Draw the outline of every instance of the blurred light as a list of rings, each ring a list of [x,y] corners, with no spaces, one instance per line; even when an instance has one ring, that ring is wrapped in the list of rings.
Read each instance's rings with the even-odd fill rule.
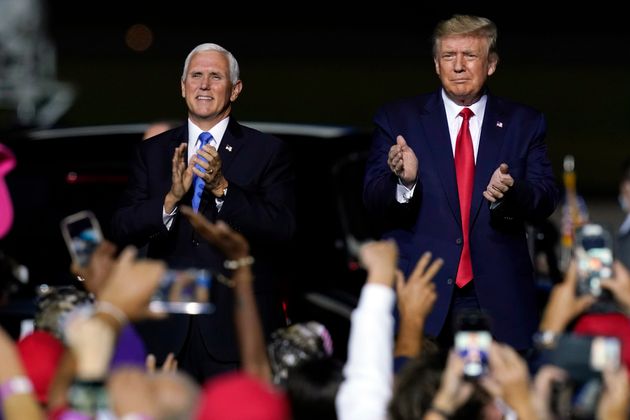
[[[79,175],[75,172],[69,172],[66,176],[66,181],[67,183],[72,184],[76,183],[78,176]]]
[[[153,34],[150,28],[143,24],[133,24],[127,31],[125,37],[125,42],[128,47],[133,50],[138,52],[142,52],[148,49],[152,45],[153,41]]]
[[[350,271],[356,271],[360,269],[361,268],[359,263],[355,261],[351,261],[348,263],[348,267]]]

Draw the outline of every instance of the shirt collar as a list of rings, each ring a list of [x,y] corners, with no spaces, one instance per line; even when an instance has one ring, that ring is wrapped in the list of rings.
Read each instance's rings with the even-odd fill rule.
[[[229,123],[229,116],[228,116],[212,127],[209,131],[213,138],[216,143],[217,151]],[[199,135],[204,131],[197,126],[189,119],[188,120],[189,146],[191,145],[196,148],[197,146]]]
[[[461,111],[465,107],[457,104],[448,97],[442,88],[441,93],[444,104],[447,117],[449,121],[453,120],[458,117],[458,116]],[[484,114],[487,101],[487,95],[484,93],[478,101],[467,107],[474,113],[474,117],[478,117],[479,121],[483,121],[483,114]]]

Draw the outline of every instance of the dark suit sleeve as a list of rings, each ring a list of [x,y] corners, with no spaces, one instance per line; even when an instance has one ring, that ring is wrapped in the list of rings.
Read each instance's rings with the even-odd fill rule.
[[[531,137],[525,157],[511,167],[510,171],[516,183],[506,196],[506,211],[520,218],[533,222],[542,221],[551,215],[559,203],[559,192],[548,155],[545,141],[546,129],[546,123],[542,114],[538,114]]]
[[[389,168],[387,161],[389,150],[396,142],[396,138],[400,133],[395,132],[390,125],[388,115],[384,110],[380,110],[374,118],[375,128],[373,133],[372,144],[366,164],[366,170],[363,188],[363,201],[370,215],[377,220],[386,224],[393,223],[399,225],[387,227],[402,227],[406,224],[412,223],[416,216],[422,193],[422,183],[420,178],[417,182],[412,200],[408,203],[399,203],[396,198],[398,179]]]
[[[261,174],[254,179],[239,178],[240,174],[246,173],[246,168],[238,167],[224,174],[229,183],[227,196],[217,218],[224,220],[232,227],[243,234],[250,240],[255,240],[284,242],[291,239],[295,231],[295,179],[292,154],[285,143],[281,141],[275,141],[256,151],[247,151],[252,154],[249,158],[265,162]]]
[[[128,185],[124,192],[119,206],[113,216],[112,223],[112,240],[121,245],[132,244],[139,246],[146,244],[149,240],[168,232],[162,220],[164,198],[168,189],[161,195],[153,193],[149,183],[151,177],[156,175],[149,172],[147,164],[148,159],[154,158],[158,159],[158,156],[153,156],[156,150],[150,150],[146,144],[138,144],[130,168],[130,175]]]

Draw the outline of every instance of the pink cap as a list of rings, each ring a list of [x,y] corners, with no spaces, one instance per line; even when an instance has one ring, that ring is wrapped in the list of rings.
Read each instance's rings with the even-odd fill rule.
[[[16,161],[12,152],[4,145],[0,144],[0,238],[4,237],[10,229],[13,221],[13,207],[7,186],[5,182],[4,177],[16,166]]]

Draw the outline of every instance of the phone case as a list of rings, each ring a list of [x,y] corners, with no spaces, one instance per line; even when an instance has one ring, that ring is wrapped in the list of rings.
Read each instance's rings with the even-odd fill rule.
[[[95,215],[90,210],[84,210],[65,217],[61,222],[61,229],[63,237],[72,259],[77,264],[83,267],[87,265],[94,250],[103,239],[101,228]]]

